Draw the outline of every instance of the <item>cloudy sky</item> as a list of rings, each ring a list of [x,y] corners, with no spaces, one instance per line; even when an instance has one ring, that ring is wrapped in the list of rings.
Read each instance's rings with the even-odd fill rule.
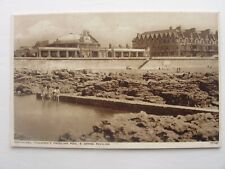
[[[163,29],[166,29],[170,27],[182,26],[183,29],[188,28],[195,27],[200,30],[201,29],[210,29],[214,31],[218,29],[218,25],[217,14],[213,13],[73,13],[71,14],[59,14],[37,15],[18,15],[14,17],[14,40],[15,48],[19,48],[21,46],[33,46],[36,41],[43,40],[54,40],[58,37],[70,33],[80,34],[83,30],[87,30],[99,41],[101,45],[106,47],[110,43],[116,46],[120,43],[123,47],[127,44],[131,45],[131,40],[135,37],[137,33],[141,33],[147,31]]]

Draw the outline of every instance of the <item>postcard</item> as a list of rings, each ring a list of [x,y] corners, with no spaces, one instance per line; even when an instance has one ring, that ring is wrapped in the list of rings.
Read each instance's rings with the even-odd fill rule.
[[[78,12],[74,13],[13,15],[12,42],[12,73],[11,77],[12,85],[11,91],[12,95],[12,146],[17,147],[79,148],[126,149],[175,148],[194,148],[219,147],[219,66],[218,13],[206,12]]]

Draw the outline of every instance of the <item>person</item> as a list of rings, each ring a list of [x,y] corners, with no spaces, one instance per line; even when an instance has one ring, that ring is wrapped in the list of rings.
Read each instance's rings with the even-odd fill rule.
[[[59,103],[59,100],[60,90],[58,86],[53,90],[53,99],[58,101]]]
[[[48,99],[52,99],[52,92],[53,94],[51,86],[49,85],[47,86],[46,97]]]
[[[181,72],[181,68],[179,66],[177,69],[177,73],[180,73]]]
[[[44,83],[41,89],[41,94],[42,102],[44,102],[47,94],[47,87]]]

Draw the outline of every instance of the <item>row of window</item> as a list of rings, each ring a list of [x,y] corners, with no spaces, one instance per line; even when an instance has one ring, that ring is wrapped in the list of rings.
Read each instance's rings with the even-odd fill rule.
[[[117,51],[119,52],[114,52],[108,51],[110,52],[104,51],[99,52],[97,51],[90,51],[86,52],[74,51],[41,51],[40,53],[40,57],[108,57],[118,57],[116,58],[123,57],[142,57],[144,56],[144,52],[123,52]]]
[[[179,52],[164,52],[160,51],[162,52],[153,52],[152,51],[151,56],[186,56],[184,57],[198,56],[212,56],[214,54],[218,54],[215,52],[187,52],[189,51],[184,52],[180,52],[180,55],[179,54]]]
[[[166,43],[164,44],[172,43],[176,43],[176,42],[178,43],[187,44],[189,43],[202,44],[217,45],[218,43],[218,41],[217,40],[209,39],[199,39],[187,38],[183,38],[177,39],[174,38],[170,39],[161,39],[145,40],[138,40],[134,41],[134,43],[141,44],[150,44],[148,45],[155,43],[153,44],[157,44]]]

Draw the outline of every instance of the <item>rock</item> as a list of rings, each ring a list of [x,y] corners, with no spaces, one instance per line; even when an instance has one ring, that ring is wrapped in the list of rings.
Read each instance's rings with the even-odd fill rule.
[[[138,89],[136,88],[132,89],[130,89],[127,91],[127,95],[130,96],[136,97],[138,93]]]
[[[59,137],[58,141],[67,142],[74,142],[75,140],[70,133],[66,133],[60,136]]]
[[[94,87],[95,91],[96,90],[106,91],[105,87],[103,85],[99,84],[95,84]]]
[[[68,72],[67,71],[63,72],[60,71],[58,74],[59,78],[62,79],[68,79],[70,77]]]
[[[193,119],[193,115],[185,115],[187,116],[183,116],[185,117],[185,121],[187,122],[191,122],[194,118]]]
[[[212,104],[214,106],[219,107],[219,102],[217,101],[213,101]]]
[[[103,78],[102,81],[111,81],[112,79],[112,77],[111,76],[107,76]]]
[[[103,128],[104,138],[109,141],[114,141],[115,139],[115,134],[114,136],[115,131],[113,127],[109,126],[106,126]]]
[[[102,131],[101,127],[100,127],[96,125],[93,126],[93,131],[97,133],[101,133]]]
[[[126,96],[125,99],[128,100],[135,100],[135,98],[131,96]]]
[[[26,85],[22,84],[15,84],[14,89],[15,87],[14,91],[15,89],[16,93],[20,93],[22,95],[29,95],[33,93],[30,87]]]
[[[134,118],[129,119],[132,121],[138,122],[142,122],[142,120],[140,118],[136,117]]]
[[[146,128],[147,127],[145,123],[141,122],[140,122],[136,124],[138,127],[142,128]]]
[[[126,80],[119,80],[119,87],[129,87],[129,82]]]
[[[110,125],[111,124],[108,120],[105,120],[101,121],[103,125]]]
[[[87,88],[85,90],[84,88],[81,92],[81,95],[84,96],[93,96],[94,94],[92,90]]]
[[[166,142],[168,139],[169,138],[166,132],[163,131],[156,134],[159,138],[160,136],[161,141]]]
[[[140,138],[138,137],[136,137],[132,136],[131,138],[131,142],[140,142]]]

